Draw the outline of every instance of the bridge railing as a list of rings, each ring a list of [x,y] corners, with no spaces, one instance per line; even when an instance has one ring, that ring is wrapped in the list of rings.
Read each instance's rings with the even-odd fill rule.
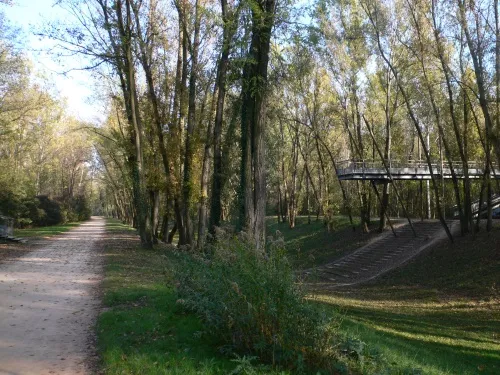
[[[337,163],[338,174],[341,175],[351,173],[369,173],[378,172],[387,173],[384,164],[381,160],[371,160],[344,160]],[[430,168],[426,161],[422,160],[408,160],[404,161],[396,159],[385,160],[385,164],[389,169],[391,173],[399,173],[407,171],[417,173],[430,174]],[[452,173],[448,162],[442,163],[438,162],[431,163],[432,172],[437,175],[445,174],[448,175]],[[484,162],[468,161],[468,169],[475,174],[483,174]],[[463,175],[464,173],[462,161],[453,161],[452,164],[454,170],[457,175]],[[498,167],[494,163],[492,172],[499,174]]]

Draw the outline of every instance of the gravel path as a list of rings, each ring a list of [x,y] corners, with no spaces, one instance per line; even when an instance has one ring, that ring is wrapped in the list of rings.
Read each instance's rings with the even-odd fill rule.
[[[0,265],[0,374],[90,374],[89,359],[95,355],[92,342],[94,324],[99,310],[99,300],[96,289],[102,270],[99,245],[105,230],[104,218],[93,218],[64,234],[51,238],[46,244],[19,258],[7,260]]]

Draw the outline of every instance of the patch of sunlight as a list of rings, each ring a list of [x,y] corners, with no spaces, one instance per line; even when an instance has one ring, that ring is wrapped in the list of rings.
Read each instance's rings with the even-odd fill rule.
[[[452,338],[429,334],[419,334],[397,330],[395,329],[363,321],[363,324],[377,331],[387,333],[408,339],[416,340],[428,343],[439,344],[465,349],[474,349],[481,350],[498,351],[500,354],[500,344],[486,343],[457,338]],[[351,319],[354,321],[360,321],[356,319]]]
[[[463,299],[459,299],[451,301],[438,302],[434,301],[380,300],[365,300],[335,296],[325,295],[312,295],[308,297],[311,300],[344,307],[351,307],[366,308],[384,310],[399,308],[408,309],[413,311],[422,310],[427,312],[430,311],[462,311],[465,309],[472,309],[475,311],[490,311],[500,309],[500,299],[496,298],[480,301],[474,301]]]

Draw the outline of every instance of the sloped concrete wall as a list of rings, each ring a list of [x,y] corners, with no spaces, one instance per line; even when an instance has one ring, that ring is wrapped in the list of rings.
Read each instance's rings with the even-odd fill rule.
[[[0,215],[0,236],[12,236],[13,234],[14,219],[9,217],[3,216]]]

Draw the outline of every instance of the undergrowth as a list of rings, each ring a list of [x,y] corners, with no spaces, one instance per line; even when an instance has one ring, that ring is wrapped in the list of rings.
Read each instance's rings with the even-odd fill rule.
[[[218,240],[207,247],[204,253],[175,252],[174,270],[179,296],[177,303],[189,311],[195,312],[203,321],[208,334],[222,342],[225,353],[258,358],[259,361],[270,364],[275,368],[289,369],[297,373],[343,374],[352,373],[370,373],[383,368],[383,358],[375,352],[371,351],[361,341],[339,334],[340,319],[325,308],[306,299],[306,294],[296,277],[286,256],[283,239],[279,238],[271,242],[266,252],[258,252],[243,235],[236,236],[219,233]]]

